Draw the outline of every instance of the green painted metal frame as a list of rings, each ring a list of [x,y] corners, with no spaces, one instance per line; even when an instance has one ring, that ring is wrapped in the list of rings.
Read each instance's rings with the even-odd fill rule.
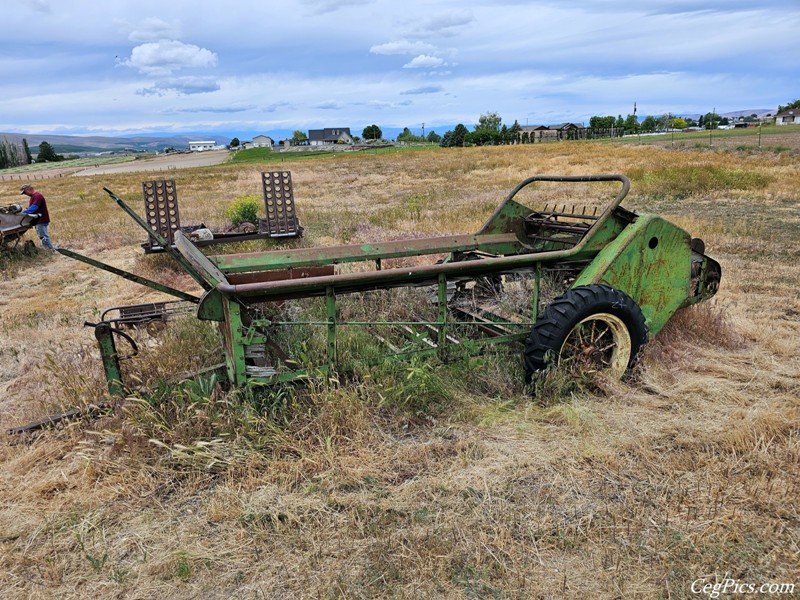
[[[513,190],[477,234],[471,235],[392,241],[379,244],[364,244],[231,255],[205,256],[184,237],[176,234],[176,247],[214,288],[201,299],[199,310],[207,318],[219,321],[224,331],[229,380],[238,386],[250,381],[275,382],[307,377],[310,369],[300,368],[262,377],[247,375],[243,346],[248,339],[262,344],[266,336],[255,337],[254,328],[276,325],[307,325],[325,327],[327,361],[313,370],[328,373],[337,368],[347,369],[370,360],[339,363],[337,340],[341,326],[396,326],[434,326],[437,335],[432,348],[387,353],[374,360],[401,359],[416,355],[438,355],[443,361],[458,353],[474,353],[486,346],[524,340],[538,315],[542,271],[546,266],[569,261],[588,261],[624,230],[630,217],[614,218],[615,211],[629,190],[629,181],[624,176],[606,176],[570,177],[537,176],[526,179]],[[573,248],[566,250],[535,249],[526,238],[523,221],[532,209],[515,201],[514,197],[526,186],[539,181],[582,182],[620,182],[621,190],[593,225],[590,232]],[[476,325],[475,321],[454,320],[447,312],[447,283],[452,279],[476,278],[483,275],[529,271],[535,274],[530,320],[517,322],[495,319],[493,324],[516,332],[462,342],[460,349],[448,340],[448,330],[459,325]],[[337,297],[345,294],[396,287],[436,285],[436,321],[341,321],[337,319]],[[239,333],[246,330],[236,303],[280,302],[281,300],[324,296],[327,319],[323,321],[257,323],[244,337]],[[332,274],[301,279],[240,283],[230,283],[234,275],[375,261],[375,271]],[[447,254],[449,258],[465,252],[479,252],[497,257],[471,261],[446,260],[436,264],[417,267],[385,269],[384,261],[394,258]]]
[[[178,262],[205,291],[198,303],[197,318],[218,322],[225,347],[225,367],[228,380],[238,386],[252,381],[270,383],[302,379],[314,372],[327,374],[363,363],[430,355],[446,360],[458,354],[479,352],[482,347],[524,340],[540,312],[542,276],[545,270],[566,264],[582,266],[573,286],[604,282],[625,292],[640,305],[651,335],[657,333],[676,310],[715,293],[701,285],[693,296],[691,274],[694,257],[688,233],[655,215],[637,215],[619,206],[631,187],[628,179],[620,174],[575,177],[533,176],[516,186],[476,234],[420,239],[227,255],[206,256],[179,231],[175,232],[175,250],[166,245]],[[527,235],[528,218],[535,211],[514,199],[519,192],[535,182],[619,182],[621,190],[571,247],[564,248],[564,241]],[[510,321],[498,316],[486,322],[458,320],[448,311],[448,282],[524,272],[534,276],[529,319]],[[348,321],[337,318],[337,298],[347,294],[409,286],[435,286],[437,302],[435,320],[394,321]],[[272,374],[248,374],[247,347],[268,344],[270,327],[294,325],[325,328],[325,359],[319,366],[296,368],[284,364]],[[423,335],[428,347],[409,350],[400,347],[377,358],[340,361],[338,339],[342,326],[374,326],[423,327],[436,336]],[[252,305],[315,297],[324,298],[324,321],[271,321],[257,316],[251,309]],[[490,337],[452,342],[449,333],[454,327],[479,325],[494,332]],[[445,259],[431,265],[385,268],[389,259],[445,255]],[[195,297],[121,271],[121,275],[173,295],[197,301]],[[152,236],[150,227],[113,192],[106,190],[115,202]],[[375,268],[368,271],[347,271],[347,264],[374,262]],[[702,271],[710,270],[711,259],[703,256]],[[480,259],[468,259],[477,253]]]

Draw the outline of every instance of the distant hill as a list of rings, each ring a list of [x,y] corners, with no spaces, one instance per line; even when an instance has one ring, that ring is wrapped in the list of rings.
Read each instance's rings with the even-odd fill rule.
[[[758,117],[764,117],[770,115],[774,116],[777,112],[777,107],[772,109],[750,109],[724,113],[720,113],[721,117],[735,118],[742,117],[746,117],[750,116],[754,114]]]
[[[717,114],[721,117],[733,118],[746,117],[750,116],[754,114],[758,117],[765,117],[769,115],[775,115],[778,109],[774,108],[772,109],[752,109],[740,110],[722,113],[718,112]],[[697,120],[706,113],[702,114],[699,113],[695,114],[683,114],[677,115],[686,118],[690,118]]]
[[[138,152],[151,152],[162,151],[166,148],[171,147],[178,149],[188,149],[190,141],[212,140],[219,144],[228,144],[231,139],[213,135],[145,136],[117,137],[53,135],[5,133],[0,133],[0,139],[5,138],[10,141],[21,144],[22,138],[26,139],[31,152],[35,155],[39,144],[44,141],[48,142],[58,154],[75,154],[131,151]]]
[[[151,152],[162,151],[166,148],[173,147],[179,150],[188,149],[190,141],[200,141],[211,140],[220,145],[228,144],[232,138],[200,133],[195,135],[150,135],[115,137],[94,136],[4,133],[0,132],[0,140],[4,139],[20,144],[24,137],[34,157],[38,152],[38,146],[42,141],[46,141],[53,146],[56,153],[63,154],[83,154],[113,152]],[[276,141],[291,137],[293,130],[243,131],[235,135],[242,140],[252,139],[255,135],[267,133]],[[732,118],[749,116],[755,114],[759,117],[776,114],[777,108],[770,109],[752,109],[740,110],[718,114],[722,117]],[[417,135],[434,131],[441,136],[449,130],[453,130],[456,124],[412,129]],[[403,130],[403,128],[382,127],[384,139],[395,139]],[[697,120],[703,115],[699,113],[675,115]],[[504,123],[510,127],[515,120],[512,116]],[[361,132],[353,129],[353,135],[360,136]],[[470,130],[473,125],[465,123]],[[639,115],[639,121],[643,119],[644,115]],[[563,118],[562,122],[571,120]]]

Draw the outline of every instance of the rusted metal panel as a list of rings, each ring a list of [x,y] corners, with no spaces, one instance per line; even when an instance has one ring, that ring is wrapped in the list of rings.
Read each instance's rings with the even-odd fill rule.
[[[255,283],[308,278],[334,275],[335,269],[333,265],[326,266],[290,268],[282,270],[258,271],[242,273],[231,273],[226,276],[228,282],[234,285],[249,283]]]
[[[142,182],[146,222],[152,230],[158,233],[171,244],[174,242],[174,232],[180,229],[180,217],[178,207],[178,201],[175,180],[154,180]],[[149,240],[149,250],[161,249],[161,245],[151,236]]]
[[[291,172],[287,171],[262,172],[262,183],[266,214],[266,218],[261,225],[271,237],[293,236],[299,234],[299,225],[295,208]]]

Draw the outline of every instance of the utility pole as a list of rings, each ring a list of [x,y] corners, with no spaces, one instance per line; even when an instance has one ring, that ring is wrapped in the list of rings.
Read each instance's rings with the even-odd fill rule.
[[[422,137],[425,138],[425,124],[423,121],[422,126]]]

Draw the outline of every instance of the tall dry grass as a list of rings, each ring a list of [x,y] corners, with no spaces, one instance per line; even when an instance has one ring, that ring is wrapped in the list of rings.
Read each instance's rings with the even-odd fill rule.
[[[273,390],[253,389],[227,394],[213,385],[160,386],[155,394],[134,396],[97,420],[80,422],[0,448],[0,584],[5,598],[368,597],[525,598],[692,597],[693,580],[728,576],[745,583],[798,582],[798,511],[800,359],[799,241],[800,228],[795,155],[568,143],[550,145],[355,156],[292,163],[295,196],[307,246],[475,231],[516,183],[533,174],[623,173],[633,177],[628,208],[658,211],[706,240],[708,252],[723,265],[722,289],[714,301],[680,312],[648,347],[637,370],[625,382],[555,383],[545,402],[527,397],[516,352],[510,348],[455,363],[414,362],[364,369],[341,380]],[[5,269],[0,285],[2,424],[8,427],[62,407],[99,400],[103,387],[91,331],[80,326],[108,306],[153,300],[158,294],[57,255]],[[195,285],[162,258],[141,255],[142,233],[100,190],[108,186],[140,211],[143,174],[69,178],[40,183],[52,209],[54,242],[189,291]],[[234,197],[258,193],[261,171],[280,167],[266,164],[174,171],[183,221],[220,226]],[[189,322],[153,336],[139,333],[144,357],[123,367],[138,382],[214,362],[218,348],[212,334]],[[549,197],[568,200],[558,187]]]

